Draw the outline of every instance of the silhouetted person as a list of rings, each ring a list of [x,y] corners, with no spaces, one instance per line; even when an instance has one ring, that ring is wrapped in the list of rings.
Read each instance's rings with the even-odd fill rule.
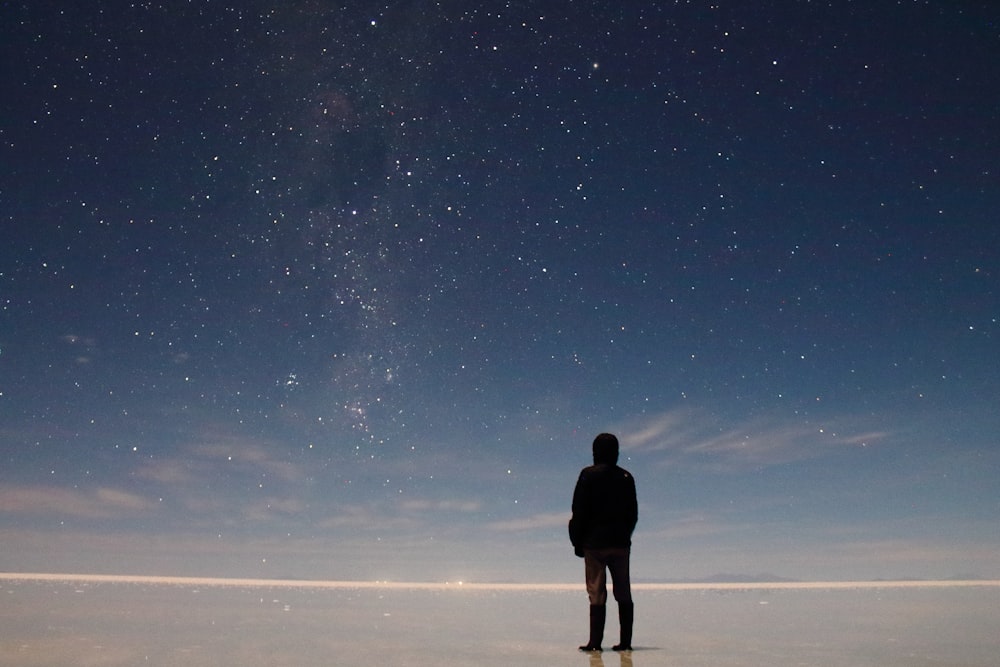
[[[620,642],[612,647],[617,651],[631,651],[631,645],[634,607],[631,595],[629,567],[631,536],[637,521],[637,499],[634,479],[629,472],[618,466],[619,444],[616,436],[603,432],[593,441],[593,455],[594,465],[586,467],[581,471],[574,491],[569,533],[576,555],[584,558],[586,585],[590,606],[590,636],[587,644],[579,648],[583,651],[601,651],[606,614],[607,591],[606,582],[606,571],[611,573],[614,597],[618,604],[620,627]]]

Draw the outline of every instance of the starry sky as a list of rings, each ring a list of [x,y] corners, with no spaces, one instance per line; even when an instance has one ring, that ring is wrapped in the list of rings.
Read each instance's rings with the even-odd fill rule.
[[[625,2],[191,1],[181,2],[5,2],[0,9],[0,225],[0,570],[438,581],[577,581],[583,573],[565,534],[573,485],[599,431],[619,434],[622,464],[636,475],[641,510],[632,556],[635,581],[661,581],[758,572],[817,580],[974,575],[1000,579],[1000,322],[1000,173],[1000,10],[991,2]]]

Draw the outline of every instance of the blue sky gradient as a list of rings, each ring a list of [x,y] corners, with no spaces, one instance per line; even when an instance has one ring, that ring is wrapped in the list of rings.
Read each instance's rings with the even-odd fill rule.
[[[997,212],[998,15],[987,3],[878,3],[834,9],[805,3],[517,3],[393,5],[258,2],[178,6],[4,6],[0,212],[7,233],[0,260],[0,570],[388,580],[575,581],[582,574],[565,535],[573,484],[599,431],[620,435],[623,465],[636,475],[640,504],[632,569],[637,580],[666,581],[735,571],[819,580],[974,575],[1000,579],[1000,497]]]

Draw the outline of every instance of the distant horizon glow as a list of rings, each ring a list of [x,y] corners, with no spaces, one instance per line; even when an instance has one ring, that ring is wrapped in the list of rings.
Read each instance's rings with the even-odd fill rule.
[[[0,572],[0,581],[19,582],[37,581],[42,582],[117,583],[185,586],[256,587],[294,588],[439,590],[548,591],[580,591],[580,583],[531,583],[455,581],[447,582],[363,581],[300,580],[294,579],[258,579],[211,577],[189,577],[146,575],[111,575],[55,573],[22,573]],[[1000,587],[1000,580],[877,580],[873,581],[800,581],[692,582],[661,583],[633,582],[632,587],[638,591],[739,590],[794,590],[890,588]]]

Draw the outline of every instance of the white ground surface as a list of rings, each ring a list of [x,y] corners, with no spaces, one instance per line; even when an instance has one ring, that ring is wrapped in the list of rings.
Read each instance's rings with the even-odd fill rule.
[[[575,650],[586,639],[587,599],[581,588],[406,587],[296,584],[243,581],[222,585],[206,580],[24,578],[0,575],[0,665],[160,665],[185,667],[327,665],[415,666],[466,665],[507,667],[520,665],[728,667],[732,666],[907,667],[995,667],[1000,650],[1000,585],[924,585],[873,587],[690,588],[666,587],[636,589],[635,652],[589,656]],[[612,603],[605,642],[606,649],[617,640],[617,620]]]

